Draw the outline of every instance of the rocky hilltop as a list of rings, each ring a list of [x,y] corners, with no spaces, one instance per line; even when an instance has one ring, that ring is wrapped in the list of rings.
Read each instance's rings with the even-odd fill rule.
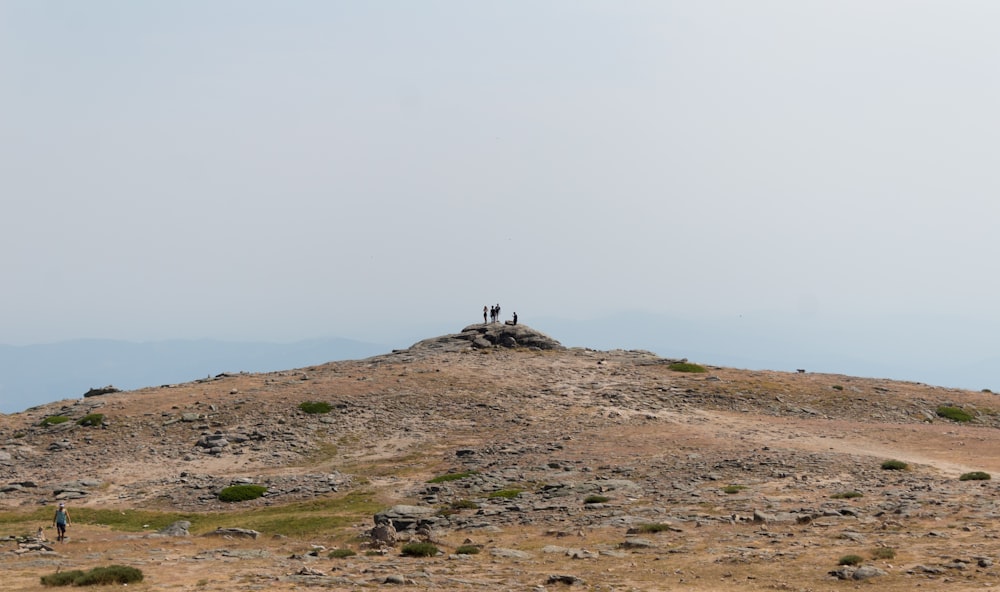
[[[643,351],[570,349],[525,325],[479,324],[377,357],[262,374],[225,374],[202,380],[56,402],[0,418],[0,526],[0,561],[12,589],[34,589],[40,575],[60,569],[86,569],[109,559],[143,568],[149,590],[299,589],[310,585],[340,589],[387,585],[402,589],[617,590],[838,589],[840,580],[872,579],[881,590],[907,590],[916,585],[979,588],[1000,584],[994,563],[998,507],[994,481],[966,476],[1000,472],[1000,422],[996,394],[828,374],[751,371],[683,363]],[[68,502],[76,518],[69,543],[32,548],[24,535],[45,524],[55,501]],[[221,490],[237,483],[266,487],[264,497],[236,503],[220,501]],[[403,544],[430,541],[442,554],[425,558],[401,555]],[[349,559],[331,559],[325,550],[339,547],[358,553]],[[122,519],[143,511],[137,526]],[[884,468],[891,459],[905,470]]]

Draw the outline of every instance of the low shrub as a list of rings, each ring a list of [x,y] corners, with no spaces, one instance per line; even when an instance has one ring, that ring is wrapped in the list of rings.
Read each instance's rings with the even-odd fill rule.
[[[94,414],[89,414],[77,421],[77,424],[84,427],[93,426],[95,427],[103,425],[104,415],[99,413],[92,413]]]
[[[476,471],[467,471],[469,472],[451,473],[438,476],[427,481],[427,483],[435,484],[459,480],[476,474]]]
[[[434,544],[426,542],[415,542],[406,544],[402,547],[401,551],[404,556],[417,557],[429,557],[437,555],[439,549]]]
[[[324,402],[307,401],[299,404],[298,408],[302,411],[308,414],[323,414],[328,413],[332,410],[332,406],[328,403]]]
[[[517,497],[524,490],[518,489],[506,489],[494,491],[488,494],[488,498],[495,498],[512,499]]]
[[[906,470],[909,468],[907,463],[899,460],[885,460],[881,465],[882,470]]]
[[[888,547],[878,547],[871,550],[871,555],[873,559],[877,559],[886,560],[895,558],[896,553],[894,548]]]
[[[843,391],[844,387],[841,385],[833,385],[831,388],[838,391]]]
[[[218,496],[219,500],[225,502],[234,502],[247,501],[259,498],[267,491],[266,487],[260,485],[246,484],[240,484],[227,487],[221,490]]]
[[[354,550],[347,548],[339,548],[331,551],[328,555],[329,558],[344,558],[354,556],[357,554]]]
[[[73,585],[76,579],[84,575],[84,572],[80,570],[72,570],[70,571],[58,572],[40,577],[41,585],[50,587],[63,586],[68,586]]]
[[[975,471],[973,472],[965,473],[960,476],[960,481],[977,480],[991,480],[991,475],[985,472],[979,471]]]
[[[651,534],[668,531],[670,527],[670,524],[661,523],[643,523],[634,528],[638,533]]]
[[[41,584],[45,586],[66,586],[73,585],[77,586],[123,584],[135,583],[143,581],[143,573],[137,568],[119,565],[94,568],[86,572],[79,570],[60,572],[41,577]]]
[[[59,415],[46,417],[42,420],[39,425],[43,426],[47,426],[60,424],[69,421],[70,417]]]
[[[609,501],[610,499],[609,497],[601,495],[588,495],[584,500],[584,504],[594,504],[603,503]]]
[[[722,488],[722,491],[727,494],[735,494],[746,489],[746,487],[741,485],[729,485]]]
[[[855,554],[851,554],[843,556],[839,559],[838,563],[839,565],[850,566],[858,565],[862,563],[864,559],[860,556]]]
[[[456,554],[463,555],[472,555],[480,553],[480,548],[474,545],[462,545],[456,549]]]
[[[473,509],[479,509],[480,506],[475,502],[471,500],[466,499],[462,499],[451,502],[449,506],[452,510]]]
[[[968,422],[972,420],[974,416],[962,409],[957,407],[941,405],[937,407],[936,412],[938,416],[953,420],[959,422]]]
[[[697,364],[685,362],[674,362],[668,365],[668,369],[676,372],[699,373],[703,373],[708,372],[706,368]]]
[[[850,491],[846,492],[840,492],[830,495],[831,499],[850,499],[863,497],[862,493],[855,491]]]

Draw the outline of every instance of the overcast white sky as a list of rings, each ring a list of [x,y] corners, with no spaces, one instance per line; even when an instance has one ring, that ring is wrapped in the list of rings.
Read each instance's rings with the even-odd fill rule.
[[[628,310],[707,318],[765,310],[851,321],[885,314],[952,315],[997,323],[1000,132],[1000,3],[989,1],[511,1],[218,1],[0,0],[0,304],[0,343],[25,344],[84,337],[148,340],[182,338],[289,340],[325,336],[374,338],[425,319],[458,328],[476,321],[484,304],[497,302],[529,323],[533,317],[593,318]]]

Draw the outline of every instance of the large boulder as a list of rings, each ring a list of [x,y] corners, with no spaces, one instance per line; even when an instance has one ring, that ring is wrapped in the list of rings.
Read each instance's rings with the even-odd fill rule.
[[[488,323],[471,325],[464,328],[460,333],[447,335],[423,340],[411,346],[410,350],[431,350],[458,351],[474,348],[480,349],[492,347],[514,348],[519,347],[546,350],[560,350],[565,348],[560,342],[543,333],[523,324]]]

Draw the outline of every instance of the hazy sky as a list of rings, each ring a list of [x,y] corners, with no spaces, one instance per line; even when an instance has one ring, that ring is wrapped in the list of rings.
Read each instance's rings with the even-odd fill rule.
[[[989,1],[663,1],[218,1],[0,0],[0,275],[0,343],[27,344],[82,337],[131,339],[198,338],[289,340],[325,336],[375,338],[426,320],[458,329],[479,319],[483,304],[499,302],[527,322],[543,316],[586,319],[628,310],[707,317],[762,311],[851,320],[887,314],[952,314],[986,322],[999,322],[996,227],[1000,216],[1000,36],[1000,3]]]

